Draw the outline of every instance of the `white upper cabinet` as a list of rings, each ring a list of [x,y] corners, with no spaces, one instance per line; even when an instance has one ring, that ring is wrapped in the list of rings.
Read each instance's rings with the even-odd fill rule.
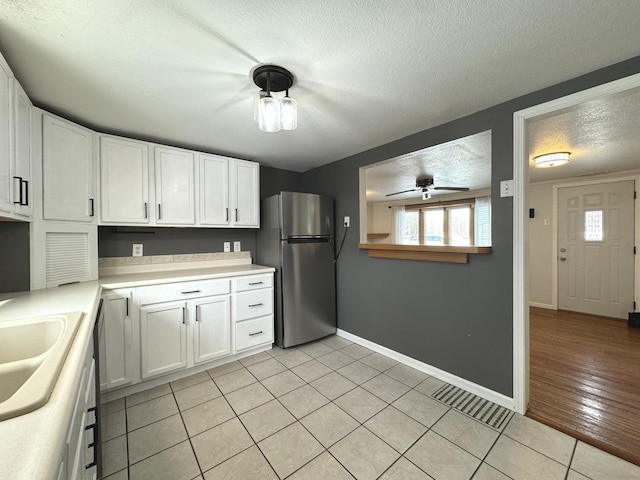
[[[15,152],[13,164],[12,186],[13,186],[12,194],[16,214],[29,217],[31,216],[33,211],[32,202],[33,195],[32,194],[33,186],[31,181],[32,177],[32,158],[31,119],[33,106],[30,100],[18,82],[14,82],[14,124]]]
[[[93,222],[95,211],[93,188],[93,131],[46,113],[43,117],[43,143],[42,147],[43,175],[43,213],[46,220]]]
[[[155,165],[156,223],[174,225],[192,225],[196,224],[195,191],[195,156],[194,152],[170,147],[155,147]]]
[[[253,162],[230,159],[230,191],[231,225],[239,227],[260,227],[259,203],[260,199],[259,190],[259,164]]]
[[[210,226],[225,226],[229,225],[229,158],[205,154],[199,154],[200,172],[200,224]]]
[[[9,67],[0,55],[0,210],[7,212],[12,212],[14,208],[11,185],[13,180],[12,175],[11,168],[13,153],[13,132],[12,111],[13,97],[12,93],[13,79],[13,75]]]
[[[149,148],[147,143],[112,136],[100,135],[100,181],[101,189],[100,196],[101,222],[105,223],[128,224],[149,224]]]

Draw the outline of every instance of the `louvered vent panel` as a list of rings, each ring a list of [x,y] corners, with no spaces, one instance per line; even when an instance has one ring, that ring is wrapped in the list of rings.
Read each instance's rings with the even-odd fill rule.
[[[90,279],[89,255],[89,236],[87,233],[75,232],[71,233],[61,232],[46,232],[46,280],[47,286],[52,286],[77,281],[86,281]]]

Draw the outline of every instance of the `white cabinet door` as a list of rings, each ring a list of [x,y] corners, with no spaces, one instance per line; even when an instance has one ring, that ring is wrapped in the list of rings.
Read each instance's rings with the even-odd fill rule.
[[[231,353],[230,316],[230,304],[228,296],[220,296],[218,297],[211,297],[194,301],[195,319],[193,326],[194,364],[205,362]]]
[[[12,182],[13,190],[12,194],[16,213],[27,217],[32,215],[32,185],[31,181],[32,175],[31,134],[31,116],[33,107],[31,102],[26,94],[18,82],[14,82],[14,124],[15,154],[13,166]]]
[[[129,384],[134,380],[132,332],[131,303],[131,293],[127,291],[116,291],[107,292],[103,297],[104,324],[103,322],[104,340],[100,346],[100,375],[101,389],[106,390]]]
[[[13,152],[12,109],[13,95],[12,96],[13,75],[9,67],[0,55],[0,210],[9,211],[14,211],[14,206],[11,191],[12,178],[11,167]]]
[[[54,220],[92,222],[95,209],[93,194],[93,132],[85,128],[46,113],[43,117],[43,211],[45,220]]]
[[[105,223],[129,223],[144,224],[149,223],[149,158],[148,145],[145,143],[117,137],[102,135],[100,139],[100,151],[101,221]]]
[[[141,369],[141,376],[145,379],[187,367],[186,342],[186,302],[168,302],[140,308]]]
[[[200,225],[229,225],[229,191],[228,187],[229,183],[229,159],[220,156],[200,154],[199,158],[200,170]]]
[[[231,221],[232,225],[240,227],[259,227],[259,163],[231,159],[230,162],[230,182],[231,206],[232,210],[231,215]]]
[[[195,182],[194,177],[195,157],[194,152],[166,147],[155,147],[155,154],[156,222],[160,224],[195,225]]]

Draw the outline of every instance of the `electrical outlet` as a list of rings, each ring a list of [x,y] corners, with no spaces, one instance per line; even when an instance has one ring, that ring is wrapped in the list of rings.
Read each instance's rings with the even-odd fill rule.
[[[236,252],[240,252],[241,250],[241,242],[239,241],[234,241],[233,246],[233,251]]]
[[[344,227],[350,227],[350,218],[349,216],[345,216],[344,219]]]
[[[132,244],[132,256],[135,257],[142,257],[143,255],[143,244]]]
[[[230,242],[224,242],[224,252],[230,252]]]

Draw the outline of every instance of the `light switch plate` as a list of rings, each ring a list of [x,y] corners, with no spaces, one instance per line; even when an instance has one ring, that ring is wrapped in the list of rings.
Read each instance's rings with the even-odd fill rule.
[[[132,256],[135,257],[142,257],[143,255],[143,244],[132,244]]]
[[[513,197],[514,182],[512,178],[511,180],[504,180],[500,182],[500,196],[503,197]]]
[[[230,252],[230,242],[224,242],[224,252]]]
[[[240,252],[241,250],[241,242],[239,241],[234,241],[233,246],[233,251],[236,252]]]

